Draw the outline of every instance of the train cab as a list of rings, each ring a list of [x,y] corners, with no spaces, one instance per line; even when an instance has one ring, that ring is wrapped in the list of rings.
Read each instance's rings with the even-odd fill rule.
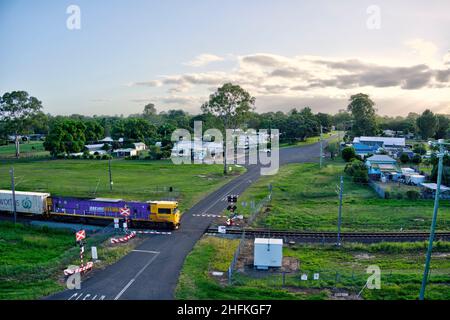
[[[180,224],[181,213],[178,207],[178,201],[149,201],[150,210],[149,221],[157,223],[165,223],[169,226],[174,229],[178,229]]]

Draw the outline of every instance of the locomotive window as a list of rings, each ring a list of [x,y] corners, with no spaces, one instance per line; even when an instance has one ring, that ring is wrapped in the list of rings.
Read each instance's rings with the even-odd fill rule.
[[[169,208],[158,208],[158,213],[161,214],[171,214],[171,209]]]

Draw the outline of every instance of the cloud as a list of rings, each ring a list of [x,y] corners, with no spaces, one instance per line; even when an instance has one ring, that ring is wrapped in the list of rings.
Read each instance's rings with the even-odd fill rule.
[[[418,38],[416,39],[409,40],[405,42],[406,45],[413,50],[413,53],[426,58],[434,57],[438,51],[438,47],[433,43],[429,41],[427,41],[423,39]]]
[[[211,71],[164,75],[157,78],[143,83],[150,84],[159,83],[168,93],[168,98],[161,98],[162,103],[193,104],[201,105],[205,100],[200,99],[200,94],[205,98],[213,90],[227,82],[238,84],[248,91],[259,100],[263,97],[267,102],[267,97],[284,101],[291,99],[295,101],[310,101],[308,99],[324,102],[326,97],[332,97],[346,100],[352,94],[356,92],[365,92],[374,96],[374,99],[390,99],[402,95],[405,101],[414,97],[428,97],[430,101],[450,101],[450,92],[441,89],[450,87],[450,67],[442,63],[438,65],[431,65],[427,63],[415,63],[405,64],[402,60],[397,63],[351,58],[344,59],[319,56],[284,56],[265,53],[256,53],[251,55],[237,56],[236,65],[227,71]],[[417,42],[416,47],[423,45],[425,51],[429,53],[433,51],[425,44]],[[189,98],[184,98],[183,93]]]
[[[162,82],[158,80],[148,80],[150,81],[133,82],[127,85],[130,86],[137,86],[154,87],[158,87],[162,85]]]
[[[185,65],[193,67],[198,67],[205,66],[213,62],[222,61],[225,59],[221,57],[213,54],[209,54],[205,53],[206,54],[201,54],[196,57],[191,61],[183,63]]]

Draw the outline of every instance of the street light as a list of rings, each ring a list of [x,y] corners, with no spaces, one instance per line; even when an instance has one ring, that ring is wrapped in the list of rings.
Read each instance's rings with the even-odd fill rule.
[[[434,208],[431,226],[430,233],[428,248],[426,258],[425,266],[419,298],[420,300],[424,300],[426,285],[429,272],[431,256],[436,224],[437,218],[437,214],[439,206],[440,190],[442,179],[443,163],[443,159],[445,152],[444,145],[450,145],[449,143],[445,143],[443,139],[440,139],[436,142],[429,141],[429,145],[439,145],[439,151],[437,155],[439,160],[438,162],[437,185],[435,195]]]

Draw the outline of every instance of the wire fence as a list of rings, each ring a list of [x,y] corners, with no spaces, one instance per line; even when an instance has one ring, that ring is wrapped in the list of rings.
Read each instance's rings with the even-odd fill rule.
[[[238,263],[239,256],[245,244],[245,229],[244,232],[243,232],[237,248],[236,249],[232,260],[228,269],[228,283],[231,284],[232,284],[233,273],[236,271],[237,261]]]
[[[279,289],[287,288],[308,289],[322,289],[327,288],[336,291],[343,289],[351,291],[355,294],[361,291],[365,287],[368,282],[372,282],[373,273],[360,268],[358,269],[353,268],[346,270],[320,269],[301,269],[294,271],[278,271],[270,270],[266,271],[246,268],[248,269],[235,272],[228,283],[233,286],[248,286],[278,288]],[[385,286],[420,285],[422,278],[422,269],[415,272],[412,270],[402,272],[398,270],[381,270],[380,277],[380,282],[381,288]],[[429,274],[428,279],[429,283],[449,285],[450,277],[449,270],[441,270]]]

